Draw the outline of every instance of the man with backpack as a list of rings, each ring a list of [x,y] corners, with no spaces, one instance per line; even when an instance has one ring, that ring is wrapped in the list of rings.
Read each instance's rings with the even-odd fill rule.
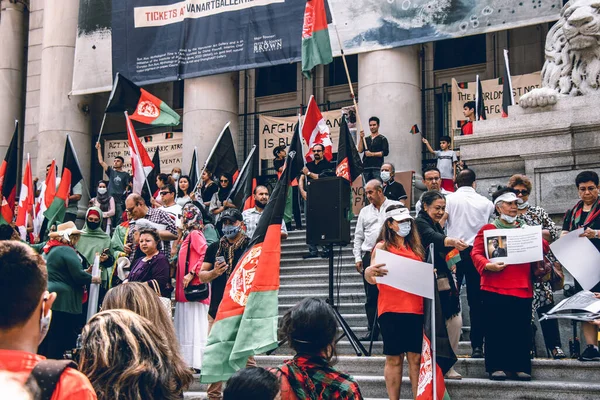
[[[51,308],[57,294],[47,292],[47,272],[44,260],[27,245],[14,241],[0,241],[0,370],[8,371],[18,376],[21,381],[37,399],[52,400],[93,400],[97,398],[93,388],[86,376],[77,371],[75,362],[65,360],[47,360],[42,356],[36,354],[37,349],[48,331],[52,315]]]

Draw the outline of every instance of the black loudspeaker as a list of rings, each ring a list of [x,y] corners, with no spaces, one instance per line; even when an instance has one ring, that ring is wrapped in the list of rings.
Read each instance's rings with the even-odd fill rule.
[[[350,183],[345,179],[338,177],[327,177],[313,180],[308,183],[307,197],[307,210],[306,221],[307,229],[306,240],[307,244],[318,245],[327,245],[331,244],[344,245],[350,243],[350,222],[348,218],[350,210]]]

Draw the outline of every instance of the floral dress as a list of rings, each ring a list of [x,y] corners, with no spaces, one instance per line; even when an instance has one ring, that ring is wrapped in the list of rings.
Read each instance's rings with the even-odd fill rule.
[[[542,229],[550,231],[551,241],[557,240],[559,238],[561,230],[554,222],[543,208],[536,206],[530,206],[525,213],[518,215],[517,220],[522,223],[529,226],[542,226]],[[532,305],[532,312],[534,315],[538,308],[555,303],[553,302],[553,292],[550,283],[546,282],[541,283],[534,283],[534,293]],[[556,260],[551,251],[550,251],[547,256],[550,261],[556,261]]]

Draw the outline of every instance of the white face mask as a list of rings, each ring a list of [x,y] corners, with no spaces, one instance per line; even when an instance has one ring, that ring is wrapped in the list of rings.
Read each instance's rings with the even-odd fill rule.
[[[97,191],[97,193],[102,195],[105,194],[106,194],[107,190],[107,188],[98,188]]]
[[[380,174],[380,176],[383,182],[388,182],[390,180],[391,176],[390,172],[388,171],[381,171]]]
[[[173,173],[172,176],[174,180],[178,180],[180,178],[180,174],[178,173]]]
[[[40,319],[40,336],[39,343],[41,344],[42,342],[45,338],[49,330],[50,325],[52,317],[52,310],[48,310],[48,314],[44,316],[45,312],[45,300],[42,304],[42,315]]]
[[[529,205],[528,201],[517,205],[518,209],[521,210],[526,209],[530,206]]]
[[[405,221],[407,222],[400,222],[399,224],[399,228],[396,232],[399,236],[403,237],[403,238],[409,235],[411,231],[411,222],[409,221]]]
[[[516,216],[513,217],[505,214],[501,214],[500,217],[502,219],[507,222],[511,224],[515,222],[517,218]]]

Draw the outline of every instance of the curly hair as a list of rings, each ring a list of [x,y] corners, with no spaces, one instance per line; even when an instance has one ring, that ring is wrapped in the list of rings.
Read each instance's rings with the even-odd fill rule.
[[[532,185],[531,181],[527,176],[520,174],[515,174],[510,177],[510,178],[507,185],[509,188],[513,188],[516,186],[521,185],[525,186],[528,192],[532,192]]]
[[[92,317],[82,332],[82,348],[80,354],[80,371],[88,377],[96,393],[99,400],[151,400],[165,399],[169,400],[182,399],[183,391],[188,388],[192,380],[191,370],[174,357],[172,348],[159,330],[151,321],[128,310],[111,310],[101,312]]]

